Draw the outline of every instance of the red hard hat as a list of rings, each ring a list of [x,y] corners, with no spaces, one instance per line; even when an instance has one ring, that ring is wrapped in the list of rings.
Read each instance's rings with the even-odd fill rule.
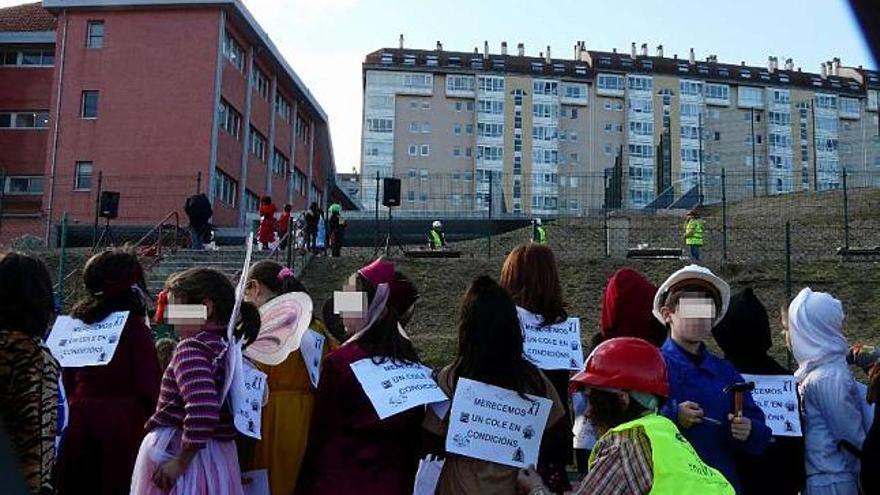
[[[587,359],[584,370],[575,375],[569,383],[572,391],[582,388],[594,388],[644,392],[665,398],[669,397],[669,387],[665,362],[659,350],[647,341],[633,337],[620,337],[607,340],[598,345]]]

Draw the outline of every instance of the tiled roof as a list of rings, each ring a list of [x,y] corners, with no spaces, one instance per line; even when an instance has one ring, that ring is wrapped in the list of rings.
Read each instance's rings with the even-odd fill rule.
[[[56,20],[54,16],[43,8],[40,2],[24,4],[0,9],[0,32],[39,32],[54,31],[56,26]]]

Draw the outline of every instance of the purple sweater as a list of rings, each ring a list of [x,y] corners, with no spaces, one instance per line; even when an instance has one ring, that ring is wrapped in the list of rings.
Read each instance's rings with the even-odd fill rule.
[[[163,426],[182,428],[182,448],[201,449],[211,440],[230,441],[235,438],[236,432],[229,407],[219,402],[225,375],[225,361],[218,359],[227,346],[223,337],[225,330],[220,328],[206,328],[196,335],[180,342],[162,379],[160,395],[156,411],[147,423],[147,431]]]

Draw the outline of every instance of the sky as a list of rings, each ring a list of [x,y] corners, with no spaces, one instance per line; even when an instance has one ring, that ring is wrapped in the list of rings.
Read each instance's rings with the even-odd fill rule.
[[[698,60],[715,53],[721,62],[766,66],[768,55],[778,56],[781,65],[790,56],[803,71],[819,72],[821,62],[840,56],[843,65],[877,68],[846,0],[749,0],[700,2],[691,0],[556,0],[552,2],[510,0],[242,0],[315,96],[329,116],[337,172],[347,172],[359,167],[363,86],[361,65],[366,54],[385,47],[397,47],[399,34],[404,34],[406,47],[431,50],[439,40],[447,50],[470,51],[488,41],[491,53],[499,53],[501,42],[505,40],[513,53],[518,42],[524,43],[527,55],[536,56],[550,44],[553,57],[572,58],[575,41],[585,40],[588,49],[629,51],[631,42],[648,44],[652,55],[657,44],[663,44],[666,56],[687,57],[689,48],[694,47]],[[22,0],[0,0],[0,7],[18,4]]]

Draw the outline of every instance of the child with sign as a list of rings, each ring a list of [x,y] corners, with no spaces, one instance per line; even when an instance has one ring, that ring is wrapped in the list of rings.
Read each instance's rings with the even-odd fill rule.
[[[343,291],[334,294],[334,311],[341,316],[348,340],[324,360],[314,407],[307,448],[296,490],[297,494],[357,493],[367,495],[410,495],[413,490],[414,479],[418,465],[418,439],[424,412],[421,406],[400,411],[383,419],[355,372],[355,363],[371,364],[378,369],[418,365],[420,361],[416,349],[399,327],[397,311],[389,305],[389,284],[373,284],[361,271],[349,277]]]
[[[727,283],[706,268],[696,265],[689,265],[672,274],[659,288],[654,298],[653,315],[670,329],[670,336],[661,348],[667,366],[671,393],[670,399],[661,410],[662,414],[673,420],[706,464],[719,470],[736,489],[740,491],[740,480],[735,468],[734,454],[738,452],[750,456],[760,456],[771,438],[771,429],[766,426],[764,414],[757,406],[749,392],[726,393],[725,387],[744,382],[743,378],[728,361],[719,358],[707,350],[704,342],[711,334],[711,330],[724,316],[728,308],[730,291]]]
[[[261,308],[261,317],[265,308],[284,297],[295,298],[277,309],[285,312],[268,321],[263,318],[261,331],[254,343],[245,350],[245,356],[254,360],[260,370],[267,374],[269,397],[262,411],[262,438],[256,446],[251,469],[268,469],[271,493],[288,494],[294,492],[305,450],[314,403],[315,389],[318,383],[311,380],[311,373],[317,373],[324,356],[339,346],[320,321],[312,317],[311,301],[305,288],[289,269],[272,260],[263,260],[254,264],[249,270],[244,299]],[[320,342],[320,348],[306,364],[300,339],[306,341],[304,334],[310,335],[312,342]],[[300,348],[292,351],[294,342]],[[279,325],[270,325],[275,320]],[[263,345],[264,340],[272,345]],[[267,326],[278,327],[273,330]]]
[[[14,471],[18,467],[30,493],[54,493],[52,478],[55,457],[55,444],[58,410],[58,389],[59,365],[42,340],[54,314],[52,282],[45,264],[39,259],[23,254],[11,252],[0,255],[0,384],[0,421],[10,441],[15,460],[10,462],[9,468]],[[3,489],[13,490],[12,486],[4,485]]]
[[[569,319],[565,307],[556,259],[552,250],[543,243],[522,244],[513,250],[506,259],[501,271],[500,285],[510,293],[520,314],[520,323],[526,340],[549,336],[553,342],[559,342],[561,346],[542,346],[542,350],[568,356],[565,366],[551,365],[537,356],[530,356],[528,341],[525,352],[550,380],[560,398],[568,398],[568,383],[572,370],[579,370],[583,364],[580,332],[556,333],[551,326],[566,323]],[[557,434],[548,436],[542,444],[542,453],[538,469],[554,493],[561,493],[571,489],[566,472],[566,465],[570,463],[573,455],[572,431],[573,421],[568,400],[562,400],[565,413],[564,420],[557,425]],[[526,321],[535,321],[538,325],[526,326]]]
[[[526,394],[548,399],[551,404],[546,423],[537,429],[531,427],[528,437],[544,435],[544,441],[554,427],[565,429],[565,409],[553,385],[543,373],[523,355],[523,339],[515,304],[509,293],[490,278],[485,275],[472,282],[465,296],[460,317],[458,354],[454,362],[437,373],[437,383],[448,396],[453,397],[460,383],[464,381],[475,382],[511,391],[521,398],[527,399]],[[441,495],[462,494],[508,494],[516,492],[517,468],[483,459],[454,454],[448,456],[443,466],[436,492]],[[432,449],[436,454],[447,455],[443,445],[451,441],[468,443],[467,439],[461,440],[447,437],[451,422],[462,422],[462,417],[450,418],[450,411],[453,407],[431,406],[428,410],[424,423],[425,430],[439,441]],[[501,439],[499,445],[512,446],[513,440]],[[514,461],[523,462],[522,456]]]
[[[845,359],[849,347],[843,332],[844,311],[841,302],[828,293],[815,292],[805,287],[790,304],[785,324],[786,341],[798,365],[795,375],[802,401],[804,433],[806,452],[806,494],[859,494],[860,452],[873,418],[866,413],[865,396],[847,366]],[[869,469],[877,469],[877,466],[862,466]]]
[[[223,396],[223,389],[226,376],[227,329],[236,301],[232,282],[222,273],[212,269],[197,267],[173,275],[166,283],[170,314],[184,313],[172,310],[177,305],[200,306],[204,315],[200,321],[172,321],[181,340],[163,377],[158,405],[146,426],[147,433],[141,445],[131,483],[131,494],[205,495],[218,493],[242,495],[241,475],[235,443],[236,433],[231,411]],[[259,310],[250,303],[242,303],[236,329],[246,342],[253,340],[260,328]]]
[[[142,268],[135,253],[118,248],[99,253],[88,260],[82,273],[86,294],[73,308],[71,316],[86,325],[95,325],[83,332],[97,335],[98,327],[124,321],[124,327],[110,334],[108,341],[118,337],[116,348],[97,362],[64,369],[64,384],[69,400],[70,418],[57,468],[57,489],[60,494],[92,493],[109,495],[123,493],[129,489],[137,452],[143,437],[143,426],[154,411],[159,392],[162,371],[147,319],[146,286]]]
[[[731,296],[729,308],[723,319],[712,330],[713,336],[724,353],[724,357],[732,363],[739,373],[752,375],[745,380],[754,380],[760,385],[760,376],[769,379],[788,377],[787,383],[794,384],[794,378],[789,371],[768,355],[772,342],[768,312],[751,288],[747,288]],[[736,454],[736,463],[744,495],[770,493],[782,495],[796,495],[803,489],[805,477],[804,462],[804,442],[802,436],[775,436],[761,456]],[[775,407],[794,417],[799,431],[798,402],[792,385],[791,398],[786,401],[778,401],[782,407]],[[796,428],[790,423],[786,423],[792,431]]]

